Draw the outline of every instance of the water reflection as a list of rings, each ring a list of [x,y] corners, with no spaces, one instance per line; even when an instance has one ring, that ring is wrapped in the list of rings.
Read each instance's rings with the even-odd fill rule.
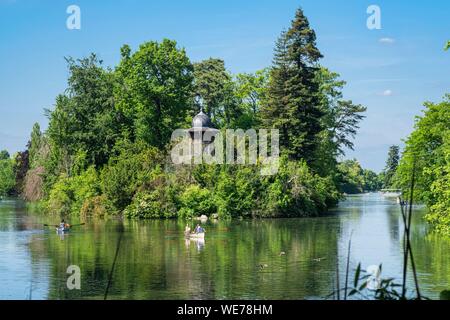
[[[109,293],[109,299],[286,299],[323,298],[336,288],[336,267],[339,266],[341,281],[344,277],[348,240],[352,238],[351,266],[355,268],[359,261],[365,267],[383,263],[383,275],[401,279],[403,229],[398,205],[375,194],[350,197],[336,210],[321,218],[255,220],[206,222],[207,240],[187,240],[184,236],[184,223],[177,221],[151,221],[91,220],[85,225],[73,229],[66,235],[55,234],[53,229],[45,229],[41,226],[51,217],[26,212],[24,205],[16,200],[0,204],[0,298],[26,298],[29,294],[31,277],[33,281],[32,298],[37,299],[102,299],[104,294],[120,237],[121,243]],[[413,215],[412,241],[421,286],[427,297],[436,298],[441,290],[450,288],[450,241],[430,234],[422,218],[423,209],[418,208]],[[66,286],[68,265],[78,265],[81,270],[82,290],[68,290]],[[14,288],[6,292],[5,287]]]
[[[185,244],[187,249],[189,249],[192,242],[196,247],[199,252],[200,251],[203,249],[204,249],[205,243],[205,239],[192,239],[187,238],[186,240],[185,238]]]

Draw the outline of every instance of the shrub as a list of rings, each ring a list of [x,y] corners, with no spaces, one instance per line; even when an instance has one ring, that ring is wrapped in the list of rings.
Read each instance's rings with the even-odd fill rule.
[[[291,217],[314,216],[324,212],[327,208],[336,204],[339,199],[339,193],[334,184],[331,178],[324,178],[312,173],[304,162],[299,162],[289,161],[285,158],[281,158],[278,175],[270,176],[264,179],[262,202],[260,213],[261,216],[278,216]]]
[[[180,196],[180,203],[181,207],[179,211],[179,216],[183,218],[189,218],[194,216],[207,215],[207,216],[215,212],[215,208],[213,199],[212,194],[208,189],[202,188],[197,185],[189,185],[186,189]]]
[[[170,195],[168,188],[163,188],[150,191],[138,192],[134,197],[132,202],[124,211],[124,216],[128,218],[149,219],[168,218],[172,218],[176,217],[176,207],[173,202]]]
[[[100,187],[99,178],[97,172],[94,167],[89,167],[88,169],[79,175],[72,178],[70,182],[71,182],[71,187],[73,191],[74,201],[71,210],[72,213],[78,215],[80,212],[82,206],[86,199],[92,198],[100,194]]]
[[[257,208],[258,204],[260,184],[260,177],[259,172],[256,167],[244,166],[224,166],[222,170],[216,179],[217,181],[216,187],[214,191],[214,199],[216,204],[219,217],[223,218],[238,217],[238,216],[247,217],[251,216]]]
[[[79,215],[82,207],[86,199],[92,198],[100,194],[100,187],[97,173],[94,167],[91,167],[78,176],[68,177],[65,175],[61,175],[53,186],[50,192],[49,198],[47,202],[47,207],[51,212],[63,215],[66,214],[70,214]]]
[[[128,142],[124,142],[116,147],[119,154],[111,159],[108,164],[103,170],[101,174],[101,188],[103,192],[111,202],[115,209],[121,211],[131,203],[136,192],[141,189],[145,188],[145,184],[152,179],[154,175],[160,172],[161,155],[159,155],[157,150],[153,148],[147,148],[141,144],[133,144]]]
[[[61,175],[53,186],[50,192],[49,197],[46,203],[46,207],[50,212],[50,213],[62,215],[69,214],[71,210],[71,206],[73,202],[73,191],[70,185],[69,178],[65,175]]]
[[[0,196],[5,195],[12,194],[14,191],[15,183],[15,179],[13,165],[13,161],[8,158],[9,159],[0,160]]]
[[[109,208],[106,196],[102,195],[103,196],[96,196],[85,200],[81,208],[80,215],[83,217],[91,216],[100,217],[104,217],[108,215]]]

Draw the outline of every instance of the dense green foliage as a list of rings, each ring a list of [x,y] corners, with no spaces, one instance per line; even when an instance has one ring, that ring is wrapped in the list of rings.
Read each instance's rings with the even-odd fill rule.
[[[278,128],[280,132],[280,144],[293,159],[304,159],[311,162],[318,144],[318,135],[323,129],[321,121],[323,113],[320,107],[319,83],[316,79],[316,74],[319,69],[318,62],[322,55],[316,45],[316,33],[310,28],[309,23],[302,10],[297,10],[296,15],[289,29],[281,34],[276,44],[274,62],[271,72],[268,88],[267,99],[263,106],[262,113],[263,124],[268,127]]]
[[[94,165],[98,167],[106,163],[110,155],[110,151],[114,145],[119,133],[117,129],[120,125],[117,121],[121,118],[114,105],[113,92],[114,75],[110,70],[106,70],[101,67],[101,61],[93,54],[87,58],[78,60],[67,59],[69,71],[68,88],[64,94],[57,97],[55,109],[47,112],[50,120],[47,134],[50,140],[53,153],[57,153],[61,156],[68,156],[73,159],[65,159],[66,169],[71,170],[74,155],[84,153],[83,165]]]
[[[345,148],[353,150],[353,140],[359,128],[359,122],[364,118],[363,114],[367,109],[360,105],[356,105],[350,100],[344,100],[342,92],[346,82],[339,79],[339,75],[321,66],[316,75],[316,79],[319,83],[320,95],[320,108],[323,114],[321,121],[322,125],[325,129],[318,136],[317,148],[314,154],[314,159],[311,164],[314,169],[322,175],[333,175],[337,170],[337,158],[345,154]]]
[[[14,192],[15,184],[14,167],[13,160],[10,159],[10,154],[5,150],[0,151],[0,196],[9,195]]]
[[[381,189],[383,183],[378,175],[374,172],[370,170],[362,168],[358,161],[354,159],[355,160],[347,160],[342,162],[338,164],[339,188],[342,192],[349,194],[353,194],[365,192],[371,192],[376,191]]]
[[[224,60],[211,58],[194,64],[194,85],[195,105],[198,111],[201,106],[204,112],[209,116],[215,126],[219,128],[237,128],[246,129],[259,127],[260,120],[259,115],[262,103],[266,97],[267,88],[267,84],[269,80],[269,73],[267,69],[259,70],[254,73],[242,73],[234,76],[226,70]]]
[[[336,172],[337,156],[344,154],[344,148],[353,149],[352,139],[355,135],[358,128],[358,124],[364,117],[365,108],[343,99],[342,90],[346,82],[339,79],[339,75],[319,65],[318,61],[322,56],[316,45],[316,36],[302,10],[297,10],[295,18],[287,31],[282,33],[277,42],[275,50],[274,64],[270,71],[269,81],[261,110],[261,121],[264,126],[280,129],[280,144],[284,151],[292,159],[304,159],[310,167],[323,176],[332,175]]]
[[[132,138],[136,138],[158,148],[163,148],[169,141],[173,130],[187,124],[186,119],[188,109],[191,105],[193,73],[193,67],[184,50],[176,48],[176,42],[165,39],[160,43],[153,41],[142,44],[136,52],[132,54],[128,45],[122,48],[122,60],[117,69],[117,80],[118,84],[115,96],[118,109],[123,113],[127,121],[127,132]]]
[[[395,173],[396,173],[400,158],[400,150],[399,146],[394,145],[389,148],[388,157],[386,163],[386,165],[384,171],[383,170],[384,176],[383,187],[385,188],[389,188],[393,186]]]
[[[411,182],[413,169],[415,171],[415,179],[414,200],[423,202],[430,207],[430,212],[426,217],[437,229],[446,234],[450,234],[450,122],[450,96],[448,93],[441,103],[434,103],[428,102],[424,104],[426,108],[423,116],[416,118],[415,129],[406,141],[406,145],[396,175],[396,182],[398,186],[402,187],[406,195],[409,195],[409,187]]]
[[[33,128],[27,150],[16,157],[16,175],[18,187],[24,197],[33,201],[39,200],[48,211],[62,215],[121,214],[130,218],[156,218],[191,217],[216,213],[221,218],[307,216],[318,215],[336,204],[341,196],[339,189],[343,179],[352,180],[351,173],[338,170],[337,157],[343,155],[345,147],[350,149],[365,108],[343,99],[342,91],[345,84],[336,74],[318,64],[321,54],[316,46],[315,35],[302,11],[298,10],[290,28],[282,34],[277,44],[273,66],[253,73],[232,74],[226,69],[224,60],[212,58],[192,64],[184,51],[172,40],[144,42],[135,52],[126,44],[121,49],[121,61],[115,69],[105,68],[95,54],[83,59],[67,59],[69,71],[67,91],[58,96],[53,110],[47,110],[50,125],[44,134],[37,123]],[[281,132],[281,157],[278,173],[271,176],[261,175],[261,165],[175,165],[170,161],[171,135],[174,129],[189,127],[190,121],[201,107],[218,129],[235,128],[247,129],[276,128]],[[369,185],[375,177],[369,175],[356,187],[358,191],[375,189]]]
[[[267,99],[267,87],[269,79],[269,69],[262,69],[264,70],[259,70],[254,73],[244,73],[238,74],[235,78],[236,87],[235,92],[236,97],[239,101],[241,106],[241,115],[236,121],[236,127],[246,129],[260,126],[260,116],[259,118],[262,102]]]
[[[186,217],[191,218],[195,216],[207,215],[208,217],[211,213],[215,213],[216,209],[214,205],[214,200],[211,191],[209,189],[201,188],[198,184],[194,184],[187,187],[180,195],[179,199],[181,207],[179,214],[182,217]]]
[[[71,176],[69,177],[63,174],[58,179],[51,189],[47,203],[47,208],[52,211],[50,212],[63,214],[68,213],[78,215],[85,201],[100,194],[100,187],[97,173],[94,167],[90,167],[78,175]]]
[[[10,155],[8,151],[6,150],[1,150],[0,153],[0,160],[6,160],[10,158]]]
[[[237,111],[236,104],[232,93],[233,87],[231,75],[225,70],[225,64],[223,60],[211,58],[194,64],[195,94],[203,107],[205,112],[211,119],[216,126],[229,126],[233,118],[239,115],[234,113]]]

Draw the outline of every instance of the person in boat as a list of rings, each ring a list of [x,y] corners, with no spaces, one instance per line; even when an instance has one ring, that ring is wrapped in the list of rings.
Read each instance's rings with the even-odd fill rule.
[[[191,229],[189,225],[186,225],[185,230],[185,235],[189,235],[191,233]]]
[[[64,222],[66,221],[63,219],[62,218],[60,225],[59,223],[59,228],[62,229],[66,229],[70,228],[70,225]]]
[[[195,233],[197,234],[202,233],[206,232],[205,231],[198,223],[195,229]]]

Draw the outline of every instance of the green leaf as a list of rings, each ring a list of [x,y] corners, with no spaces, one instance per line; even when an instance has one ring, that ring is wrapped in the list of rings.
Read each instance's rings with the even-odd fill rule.
[[[352,289],[349,294],[349,296],[351,296],[357,293],[359,291],[355,289]]]
[[[358,286],[359,278],[361,270],[361,263],[359,263],[356,270],[355,274],[354,283],[354,287],[357,287]]]
[[[367,282],[363,282],[363,283],[359,288],[360,291],[366,288],[367,286]]]

